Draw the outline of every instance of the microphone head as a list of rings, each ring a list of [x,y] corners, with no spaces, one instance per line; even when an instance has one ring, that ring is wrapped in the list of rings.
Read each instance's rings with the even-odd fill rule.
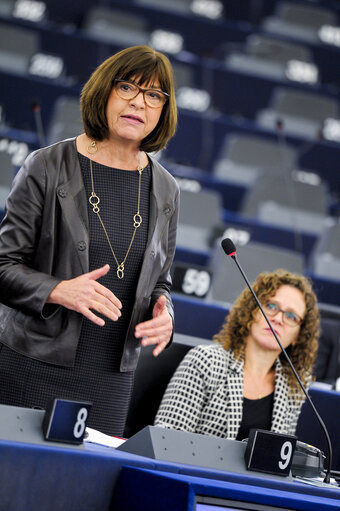
[[[31,107],[33,111],[37,111],[41,109],[40,104],[38,100],[32,100],[31,103]]]
[[[226,238],[222,240],[221,245],[224,251],[228,256],[232,257],[236,255],[236,248],[233,242],[230,238]]]
[[[281,118],[277,118],[276,121],[276,128],[278,131],[282,131],[284,127],[284,123],[282,119]]]

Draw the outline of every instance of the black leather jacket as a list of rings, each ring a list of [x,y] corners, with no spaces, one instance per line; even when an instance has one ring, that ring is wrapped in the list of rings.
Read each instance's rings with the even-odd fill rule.
[[[63,307],[46,303],[47,298],[54,287],[62,280],[73,278],[89,271],[89,238],[86,196],[76,149],[75,137],[33,152],[27,159],[15,178],[6,206],[6,213],[0,231],[0,342],[29,357],[57,365],[72,366],[74,362],[83,315]],[[170,294],[171,278],[169,273],[174,254],[178,214],[179,190],[175,180],[157,161],[150,157],[152,170],[152,187],[150,198],[149,234],[142,267],[137,287],[135,302],[121,360],[121,371],[135,370],[140,350],[140,341],[134,337],[134,328],[137,323],[151,316],[152,307],[160,294],[166,295],[168,309],[173,318],[173,308]]]

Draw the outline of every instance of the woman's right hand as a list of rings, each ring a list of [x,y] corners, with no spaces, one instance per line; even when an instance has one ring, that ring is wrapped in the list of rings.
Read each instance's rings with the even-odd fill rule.
[[[96,280],[107,274],[111,266],[107,265],[79,276],[73,279],[61,281],[52,291],[47,299],[47,303],[58,304],[82,314],[88,319],[99,326],[105,326],[105,321],[99,317],[91,311],[93,310],[100,313],[113,321],[117,321],[121,315],[120,309],[122,305],[119,299],[108,289]]]

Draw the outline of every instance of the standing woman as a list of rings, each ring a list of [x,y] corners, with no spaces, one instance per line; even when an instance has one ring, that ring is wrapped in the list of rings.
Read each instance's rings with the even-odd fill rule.
[[[154,424],[167,428],[240,440],[248,437],[250,429],[263,429],[285,434],[294,434],[300,412],[305,396],[267,323],[248,288],[241,293],[230,311],[221,330],[214,338],[216,344],[199,346],[189,351],[172,378],[165,393]],[[278,270],[271,273],[260,273],[254,285],[254,290],[282,345],[289,356],[304,385],[308,386],[312,379],[312,369],[316,354],[319,329],[319,315],[316,298],[308,278],[283,270]]]
[[[34,152],[27,159],[15,178],[0,233],[0,403],[26,407],[44,407],[55,397],[93,402],[88,425],[107,434],[122,436],[141,345],[155,345],[154,356],[158,355],[171,340],[173,327],[173,309],[170,293],[171,282],[170,271],[175,249],[179,193],[175,179],[148,153],[162,149],[174,134],[177,121],[173,75],[169,59],[147,46],[137,46],[123,50],[104,61],[94,72],[82,90],[81,105],[84,133]]]

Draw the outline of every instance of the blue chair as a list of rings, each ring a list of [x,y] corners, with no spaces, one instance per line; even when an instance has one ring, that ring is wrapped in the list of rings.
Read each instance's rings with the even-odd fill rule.
[[[333,453],[333,457],[332,470],[340,471],[340,448],[339,435],[340,413],[340,393],[335,391],[312,388],[309,392],[311,398],[327,429],[330,437]],[[305,402],[302,408],[298,423],[296,432],[298,439],[322,450],[328,460],[328,452],[327,445],[324,433],[309,403]]]

